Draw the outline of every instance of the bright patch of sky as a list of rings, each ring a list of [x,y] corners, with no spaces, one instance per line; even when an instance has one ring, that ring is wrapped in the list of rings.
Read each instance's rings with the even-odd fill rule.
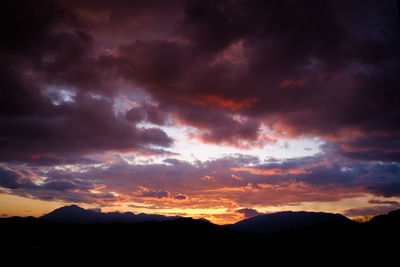
[[[295,139],[286,138],[277,140],[276,142],[268,143],[263,146],[250,146],[250,149],[243,149],[227,145],[208,144],[194,138],[190,138],[191,134],[196,133],[198,129],[188,126],[175,126],[172,122],[165,126],[156,125],[146,122],[142,122],[135,125],[139,128],[160,128],[175,141],[172,147],[164,149],[177,155],[151,156],[133,156],[126,154],[120,156],[132,164],[162,163],[165,158],[173,158],[187,162],[204,161],[215,159],[238,154],[258,157],[261,161],[271,159],[284,159],[311,156],[321,152],[320,146],[325,142],[319,138],[307,137],[299,137]],[[128,94],[120,95],[114,99],[114,112],[119,115],[123,114],[133,107],[137,107],[140,103],[152,101],[150,96],[139,91],[134,94]],[[268,134],[272,132],[264,126],[261,129],[262,133]],[[156,146],[151,148],[157,149]]]
[[[53,105],[58,106],[63,103],[73,102],[75,101],[76,93],[74,89],[65,87],[66,88],[61,88],[56,86],[52,87],[53,86],[49,86],[42,91],[42,94],[47,97],[52,101]]]
[[[325,142],[319,138],[312,138],[302,137],[295,139],[289,139],[279,140],[275,143],[268,144],[263,147],[256,147],[249,149],[242,149],[225,145],[207,144],[200,141],[189,137],[188,132],[193,132],[194,128],[188,127],[162,126],[164,127],[159,127],[175,140],[174,145],[167,150],[178,154],[179,155],[169,157],[189,162],[204,161],[221,158],[227,156],[239,154],[258,157],[261,160],[266,160],[271,158],[278,159],[285,159],[311,156],[321,152],[320,146]],[[139,127],[152,127],[152,125],[147,123],[141,123]]]

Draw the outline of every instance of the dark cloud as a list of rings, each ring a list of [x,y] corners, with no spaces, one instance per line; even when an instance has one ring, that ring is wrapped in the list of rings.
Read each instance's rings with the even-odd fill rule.
[[[186,5],[183,19],[177,21],[176,35],[179,39],[137,41],[117,48],[115,55],[103,57],[102,61],[114,66],[118,74],[135,83],[140,83],[159,103],[160,109],[176,114],[177,119],[205,131],[198,136],[207,142],[234,144],[239,140],[257,140],[261,121],[276,130],[283,130],[292,135],[306,134],[347,139],[342,130],[351,129],[366,132],[371,130],[386,131],[386,136],[393,136],[398,129],[396,122],[399,115],[397,89],[399,81],[395,72],[399,61],[397,46],[399,39],[393,16],[385,4],[376,8],[382,13],[371,13],[372,2],[360,3],[357,12],[380,24],[371,32],[360,31],[370,23],[363,19],[355,28],[347,25],[348,20],[355,23],[345,6],[328,1],[323,3],[316,1],[284,2],[208,1],[192,1]]]
[[[0,186],[23,196],[33,196],[41,199],[105,203],[130,200],[138,196],[164,201],[183,200],[204,207],[199,198],[214,197],[216,202],[228,200],[245,206],[256,204],[294,203],[300,201],[330,201],[367,193],[377,196],[390,197],[400,195],[399,171],[400,144],[399,139],[400,100],[399,87],[400,42],[398,16],[395,12],[395,1],[243,1],[115,1],[111,4],[107,1],[22,0],[5,2],[0,13],[2,40],[0,47]],[[281,138],[318,137],[325,141],[321,154],[303,158],[269,161],[243,156],[234,156],[194,163],[169,159],[159,164],[128,164],[122,161],[107,163],[99,156],[111,152],[172,156],[174,152],[167,151],[176,141],[163,130],[163,126],[192,127],[188,137],[204,142],[245,148],[260,147]],[[84,171],[56,169],[51,166],[68,164],[79,165]],[[97,185],[106,185],[102,190],[94,190]],[[100,169],[94,164],[104,164]]]
[[[365,186],[367,191],[377,196],[389,197],[398,196],[400,192],[400,183],[399,179],[400,167],[398,163],[390,163],[382,164],[378,163],[371,166],[368,170],[368,175],[366,175],[364,182],[366,183]]]
[[[186,107],[180,110],[178,109],[173,111],[176,118],[196,127],[199,129],[199,133],[194,133],[194,136],[200,138],[205,142],[209,143],[226,144],[232,145],[241,147],[241,141],[247,141],[249,142],[256,141],[258,137],[257,133],[260,125],[259,121],[252,119],[248,119],[238,120],[231,114],[218,111],[209,111],[205,108],[200,108]]]
[[[225,48],[236,39],[245,33],[245,26],[240,19],[238,10],[240,11],[233,1],[220,1],[216,2],[212,1],[189,1],[185,8],[185,16],[180,25],[179,26],[179,32],[183,34],[190,41],[194,51],[203,55],[209,53],[213,54]]]
[[[284,160],[280,162],[273,161],[262,164],[253,159],[240,156],[192,163],[169,159],[162,164],[130,164],[123,162],[105,165],[101,168],[95,167],[85,167],[84,171],[78,170],[62,169],[50,167],[44,172],[39,169],[35,171],[2,169],[1,186],[11,189],[16,193],[22,195],[28,194],[41,199],[57,199],[66,201],[72,199],[77,202],[104,204],[119,201],[127,202],[132,201],[140,202],[149,200],[160,201],[159,207],[179,206],[182,202],[173,200],[185,200],[184,205],[201,208],[215,200],[215,205],[238,205],[242,206],[259,205],[280,205],[312,201],[337,201],[344,198],[360,197],[368,193],[375,196],[392,197],[400,196],[396,186],[399,169],[397,163],[362,163],[342,165],[338,162],[328,162],[329,158],[320,156]],[[387,204],[393,205],[396,203],[371,202],[370,204],[380,205]],[[42,176],[40,184],[32,182]]]
[[[347,157],[362,160],[368,160],[366,161],[372,160],[387,161],[391,162],[396,161],[398,162],[400,159],[400,152],[387,152],[379,150],[371,150],[369,151],[357,151],[343,152],[342,154]]]
[[[112,6],[108,0],[87,0],[83,1],[75,0],[56,0],[60,5],[72,10],[78,14],[80,18],[87,26],[99,42],[100,42],[107,48],[114,48],[116,44],[127,43],[139,39],[144,39],[167,38],[173,36],[174,28],[177,18],[181,17],[184,9],[184,0],[172,0],[167,2],[158,0],[142,1],[131,0],[133,1],[119,0],[113,1]]]
[[[14,190],[16,189],[35,190],[39,187],[33,182],[37,179],[36,175],[33,171],[29,170],[21,170],[5,167],[5,168],[0,166],[0,186],[6,188]]]
[[[169,196],[169,193],[165,191],[157,191],[147,190],[143,190],[141,193],[140,197],[151,198],[159,198],[157,199],[165,198]]]
[[[164,112],[160,110],[157,106],[146,103],[144,103],[144,104],[138,107],[133,108],[127,111],[125,115],[128,120],[132,122],[142,122],[142,121],[151,123],[157,125],[163,125],[167,123],[168,115]]]
[[[369,185],[367,185],[367,190],[369,191],[376,196],[389,197],[399,196],[400,194],[400,182],[397,180],[388,181],[385,179],[387,181],[382,181],[379,179],[376,180],[378,181],[374,182],[373,182]]]
[[[392,134],[388,134],[382,133],[380,134],[372,134],[361,136],[342,142],[338,142],[340,145],[339,153],[345,156],[350,158],[368,161],[372,160],[376,160],[388,162],[398,162],[400,159],[400,139],[398,133]]]
[[[186,195],[178,194],[180,195],[175,195],[174,198],[178,200],[183,200],[187,199],[187,196]]]
[[[48,158],[47,163],[65,163],[74,162],[71,155],[75,155],[87,162],[92,161],[79,155],[111,150],[128,151],[144,148],[149,144],[167,147],[173,142],[160,128],[140,128],[136,127],[123,118],[115,115],[113,109],[113,103],[106,100],[99,100],[89,96],[85,96],[73,103],[61,106],[55,110],[53,114],[38,116],[33,116],[13,118],[0,118],[2,135],[0,143],[3,148],[0,154],[1,159],[6,161],[15,160],[40,163],[39,158]]]
[[[116,94],[108,89],[109,84],[95,57],[94,41],[86,25],[81,21],[77,13],[50,1],[19,1],[15,3],[7,3],[2,10],[3,27],[7,26],[4,32],[4,41],[1,47],[0,56],[2,60],[1,67],[1,84],[2,88],[0,126],[1,133],[0,144],[2,148],[0,155],[0,161],[17,162],[44,165],[59,164],[88,163],[94,161],[84,155],[113,150],[122,151],[145,150],[147,145],[168,146],[173,142],[160,128],[140,128],[129,122],[122,116],[116,114],[114,99],[108,96]],[[147,105],[143,110],[148,114],[148,121],[159,122],[163,119]]]
[[[17,181],[19,177],[19,175],[15,172],[14,171],[5,169],[0,167],[0,185],[3,187],[11,189],[16,189],[21,186],[20,185]]]
[[[398,141],[396,122],[399,116],[397,90],[399,82],[396,72],[399,60],[397,45],[400,39],[388,4],[359,3],[346,6],[342,3],[311,1],[290,2],[234,1],[176,1],[167,5],[157,1],[146,3],[118,1],[111,6],[105,2],[50,2],[40,1],[32,8],[41,10],[41,18],[35,21],[36,12],[29,12],[18,21],[13,20],[14,29],[29,24],[33,29],[27,34],[16,35],[9,31],[10,44],[4,44],[5,72],[7,82],[4,112],[24,112],[29,117],[39,112],[41,122],[49,118],[48,114],[65,114],[71,111],[67,106],[72,105],[59,92],[74,92],[75,103],[79,106],[87,105],[84,94],[96,92],[106,98],[117,95],[127,89],[116,81],[121,78],[147,91],[158,103],[157,107],[147,104],[132,109],[126,116],[131,121],[145,120],[163,126],[169,113],[177,122],[192,125],[200,130],[195,135],[206,142],[242,146],[246,142],[253,145],[272,140],[259,138],[261,122],[274,129],[293,135],[305,134],[348,139],[342,130],[349,129],[360,131],[373,143],[375,138],[367,136],[371,130],[385,132],[385,136]],[[120,118],[113,117],[111,106],[96,98],[94,105],[103,105],[103,121],[109,121],[125,132],[127,136],[106,139],[109,145],[99,150],[129,149],[126,144],[111,144],[116,139],[143,143],[143,139],[151,144],[166,145],[170,143],[160,130],[141,133],[128,128]],[[146,30],[155,34],[153,38],[127,38],[115,43],[111,52],[98,52],[101,47],[113,40],[111,33],[118,24],[127,32],[133,24],[145,25],[139,14],[150,19]],[[381,147],[367,153],[357,151],[346,151],[348,158],[397,160],[398,152],[381,151]],[[26,11],[23,5],[10,5],[7,15]],[[172,30],[167,36],[160,34],[164,19]],[[99,28],[110,34],[108,42],[95,38],[100,35]],[[353,19],[350,10],[356,8],[362,20]],[[82,119],[90,119],[91,109],[84,109]],[[106,132],[109,125],[99,128],[98,133]],[[368,30],[371,20],[379,24]],[[166,11],[164,16],[156,17],[161,11]],[[61,105],[53,106],[56,98]],[[143,135],[150,135],[149,141]]]
[[[260,215],[263,213],[259,213],[257,210],[249,208],[245,208],[237,210],[234,212],[241,214],[246,218],[250,218],[258,215]]]
[[[47,195],[46,192],[65,192],[73,190],[79,192],[86,192],[94,188],[96,186],[90,181],[84,181],[77,179],[73,178],[69,175],[63,177],[53,178],[49,178],[43,179],[41,175],[40,171],[34,171],[27,169],[22,169],[4,168],[0,167],[0,187],[16,190],[23,194],[30,192],[31,193],[39,198],[46,198]],[[44,196],[42,195],[44,192]]]
[[[372,199],[368,201],[368,203],[375,204],[386,205],[390,205],[394,206],[396,205],[400,205],[400,203],[396,201],[384,201],[376,199]]]
[[[75,189],[77,188],[77,185],[71,181],[65,180],[67,181],[62,181],[62,180],[60,181],[54,181],[46,183],[44,187],[47,191],[48,190],[65,191]]]
[[[360,208],[352,209],[347,210],[343,215],[351,217],[364,216],[373,215],[377,215],[386,214],[390,212],[391,211],[398,209],[400,207],[397,205],[394,205],[390,206],[376,206]]]

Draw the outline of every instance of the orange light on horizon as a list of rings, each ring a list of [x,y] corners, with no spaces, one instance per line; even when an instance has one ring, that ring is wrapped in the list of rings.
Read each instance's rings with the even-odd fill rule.
[[[249,172],[249,173],[257,175],[278,175],[297,174],[305,174],[310,173],[310,172],[303,169],[291,169],[285,170],[277,168],[269,169],[261,169],[249,167],[242,167],[238,168],[231,168],[231,170],[236,172],[241,171]]]

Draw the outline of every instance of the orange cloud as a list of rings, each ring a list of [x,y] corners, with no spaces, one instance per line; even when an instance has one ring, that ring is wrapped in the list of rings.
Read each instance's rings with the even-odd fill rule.
[[[215,179],[215,178],[209,175],[206,175],[202,177],[201,180],[206,181],[211,181],[209,180],[214,181]]]
[[[297,174],[305,174],[309,173],[309,172],[303,169],[291,169],[285,170],[277,168],[264,170],[265,169],[261,169],[249,167],[242,167],[238,168],[231,168],[232,171],[243,171],[248,172],[252,174],[259,175],[278,175]]]
[[[103,184],[98,186],[97,186],[90,190],[93,190],[98,191],[106,188],[107,186]]]
[[[287,80],[282,81],[279,86],[282,87],[294,86],[295,87],[300,87],[300,88],[304,86],[306,82],[304,79],[296,80],[287,79]]]
[[[243,39],[240,40],[234,43],[224,50],[217,55],[215,59],[210,65],[214,65],[222,63],[227,63],[234,66],[246,66],[247,64],[247,59],[245,56],[245,50],[244,43]]]
[[[232,179],[240,181],[244,180],[243,179],[243,178],[234,174],[231,175]]]
[[[186,99],[184,100],[187,100],[191,103],[196,104],[202,106],[214,108],[226,108],[235,111],[245,108],[247,108],[251,107],[254,103],[258,102],[258,98],[250,98],[242,100],[237,100],[225,98],[221,96],[217,95],[210,94],[206,94],[204,95],[198,95],[194,98]]]

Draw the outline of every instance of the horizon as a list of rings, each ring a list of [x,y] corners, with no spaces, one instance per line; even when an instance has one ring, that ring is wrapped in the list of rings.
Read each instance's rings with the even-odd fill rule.
[[[0,18],[4,41],[0,45],[0,218],[16,216],[40,216],[56,208],[74,203],[86,209],[204,218],[216,224],[228,224],[259,214],[289,210],[337,213],[352,218],[384,214],[400,208],[400,33],[399,0],[379,1],[311,1],[173,0],[169,1],[43,0],[17,0],[4,4]]]
[[[344,215],[339,213],[332,213],[320,211],[317,212],[313,211],[307,211],[301,210],[297,211],[289,210],[283,210],[275,212],[264,213],[250,214],[241,219],[237,221],[231,222],[227,224],[226,223],[220,224],[207,220],[209,222],[220,226],[229,225],[259,216],[266,215],[270,215],[284,213],[299,213],[303,212],[308,213],[317,213],[334,214],[343,216],[355,222],[360,223],[368,222],[372,219],[377,216],[383,215],[387,215],[391,212],[400,210],[399,208],[395,210],[391,210],[386,213],[377,214],[373,215],[353,216],[353,217]],[[88,208],[84,208],[76,204],[71,204],[69,205],[61,206],[39,216],[34,216],[30,215],[26,216],[18,216],[0,217],[4,219],[15,218],[15,217],[20,218],[27,218],[31,217],[37,219],[39,219],[44,216],[50,214],[55,211],[65,208],[76,207],[84,210],[89,211],[96,213],[107,214],[119,213],[120,214],[129,213],[134,215],[138,215],[142,214],[147,215],[164,215],[162,214],[158,214],[138,213],[131,211],[111,210],[113,211],[104,211],[99,208],[92,209]],[[185,219],[203,220],[206,218],[199,217],[195,218],[186,216],[176,216],[166,215],[166,217],[174,217]]]

